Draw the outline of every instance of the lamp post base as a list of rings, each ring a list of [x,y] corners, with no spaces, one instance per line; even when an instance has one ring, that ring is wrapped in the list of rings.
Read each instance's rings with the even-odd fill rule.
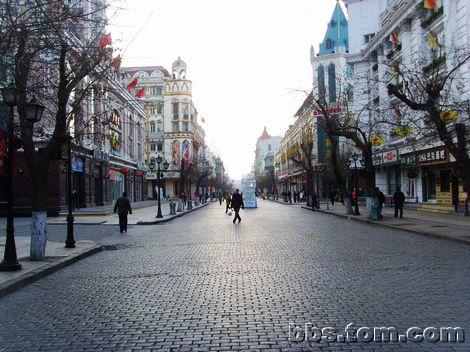
[[[12,262],[6,261],[5,260],[0,263],[0,271],[15,271],[20,270],[22,269],[22,265],[16,261],[10,261]]]
[[[65,248],[74,248],[76,247],[75,244],[76,243],[74,239],[73,230],[74,216],[69,214],[67,217],[67,238],[65,242]]]

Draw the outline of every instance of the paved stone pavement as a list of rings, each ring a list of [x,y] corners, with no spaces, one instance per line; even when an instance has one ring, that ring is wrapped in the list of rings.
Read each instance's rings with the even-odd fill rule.
[[[242,223],[234,225],[224,213],[223,207],[215,204],[164,225],[134,227],[121,237],[116,249],[102,252],[53,274],[0,300],[0,351],[165,350],[183,351],[230,350],[274,351],[409,351],[470,351],[470,342],[445,345],[433,343],[364,343],[289,341],[289,321],[300,327],[309,322],[318,327],[333,326],[341,332],[351,322],[357,327],[392,326],[403,332],[410,327],[460,326],[470,334],[470,252],[467,246],[345,220],[328,215],[269,202],[260,202],[260,208],[242,211]]]

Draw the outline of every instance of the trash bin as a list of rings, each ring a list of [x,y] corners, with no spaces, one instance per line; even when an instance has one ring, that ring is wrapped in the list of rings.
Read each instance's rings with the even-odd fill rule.
[[[379,208],[378,199],[376,198],[367,197],[367,214],[369,219],[374,221],[379,220]]]
[[[176,203],[172,201],[169,202],[170,210],[170,215],[176,215],[176,210],[175,212],[176,204]]]
[[[182,199],[179,199],[178,202],[178,206],[176,211],[178,212],[182,212],[183,210],[183,203]]]

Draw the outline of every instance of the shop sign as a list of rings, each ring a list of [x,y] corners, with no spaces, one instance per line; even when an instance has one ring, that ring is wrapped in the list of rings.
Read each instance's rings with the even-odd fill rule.
[[[373,165],[382,165],[396,163],[398,162],[398,154],[397,150],[390,150],[392,151],[387,151],[382,153],[374,154],[372,158],[373,160]]]
[[[434,164],[445,163],[449,162],[449,155],[447,149],[443,148],[439,148],[437,149],[431,150],[427,150],[418,152],[418,161],[420,165],[429,165]]]
[[[414,153],[411,154],[401,155],[400,160],[400,164],[402,168],[412,168],[417,166],[417,161],[416,154]]]
[[[104,161],[109,161],[109,153],[106,152],[98,149],[94,149],[93,151],[93,155],[94,159]]]
[[[79,158],[73,158],[72,161],[72,171],[75,172],[84,172],[84,163],[83,159]]]
[[[135,174],[136,177],[141,177],[143,174],[143,172],[139,170],[136,170],[134,174]]]

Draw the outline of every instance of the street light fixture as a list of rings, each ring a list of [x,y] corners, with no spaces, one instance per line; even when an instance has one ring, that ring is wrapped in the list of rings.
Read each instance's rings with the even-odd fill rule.
[[[41,119],[45,107],[41,105],[36,101],[35,97],[33,97],[28,104],[25,105],[25,109],[24,116],[25,120],[29,121],[32,123],[39,122]]]
[[[6,181],[7,193],[7,222],[6,237],[4,253],[4,258],[0,265],[0,271],[13,271],[20,270],[22,266],[18,261],[17,256],[14,232],[13,196],[13,169],[14,133],[14,108],[19,102],[21,97],[21,93],[15,86],[12,81],[9,86],[1,89],[4,104],[10,107],[8,126],[8,142],[7,165],[7,177]],[[34,101],[36,109],[32,123],[39,121],[41,119],[44,108],[43,106],[38,104]],[[25,106],[25,116],[28,110],[28,117],[32,115],[29,114],[32,108],[29,104]]]

